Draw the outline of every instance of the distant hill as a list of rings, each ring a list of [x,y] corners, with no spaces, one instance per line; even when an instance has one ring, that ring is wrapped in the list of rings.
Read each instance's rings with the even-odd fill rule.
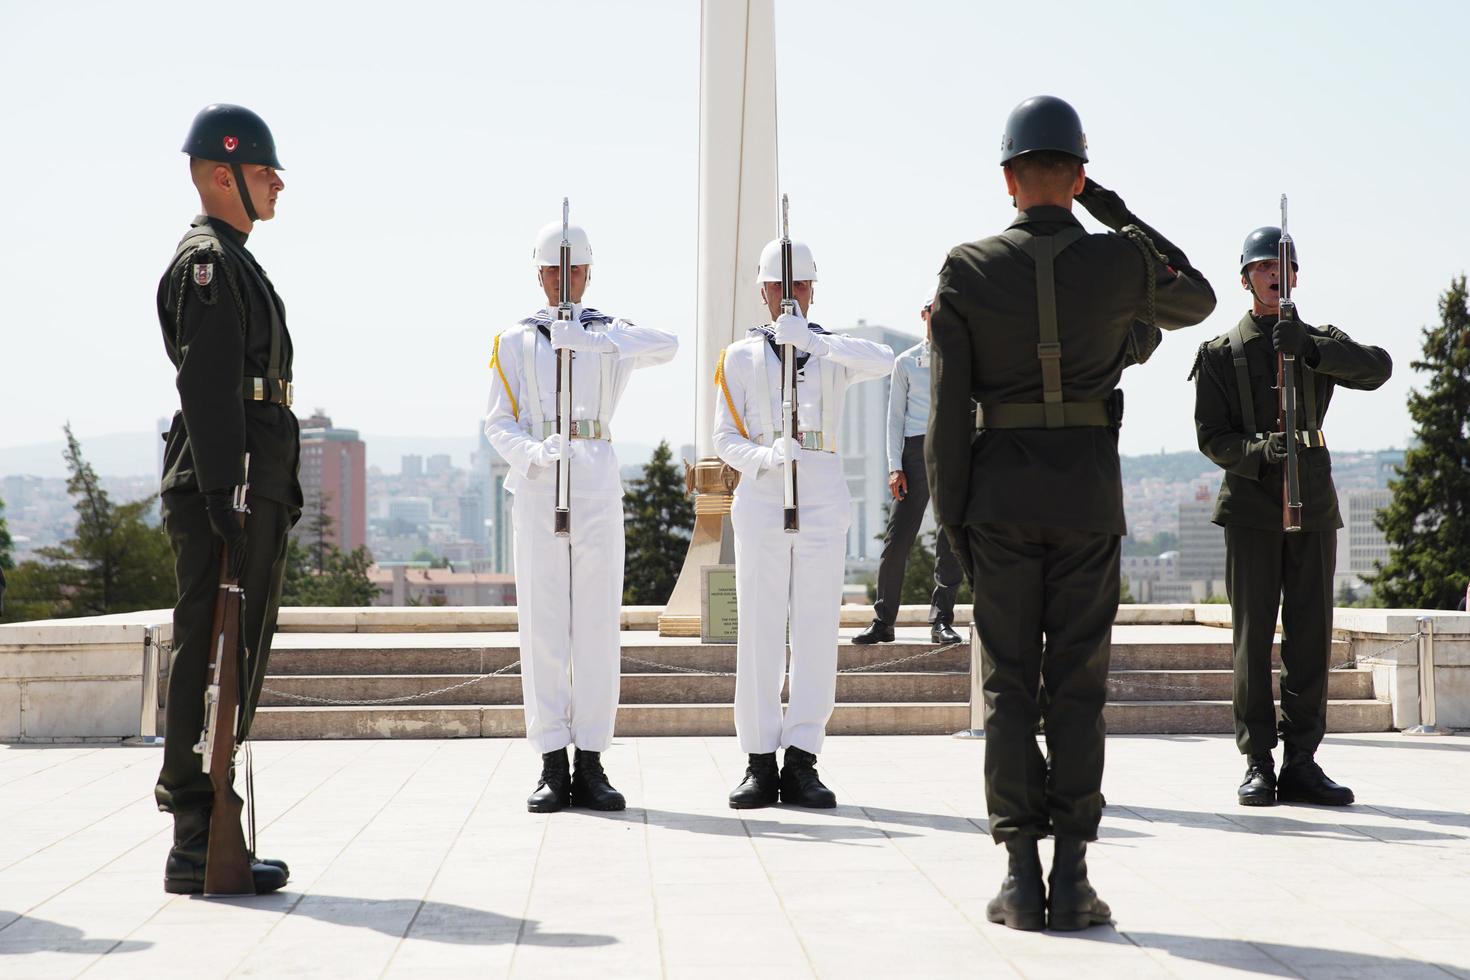
[[[156,434],[133,432],[92,436],[81,439],[83,454],[100,476],[111,477],[156,476],[159,470],[161,441]],[[402,455],[416,454],[426,457],[439,454],[449,454],[455,467],[466,468],[476,444],[472,437],[382,436],[364,434],[368,466],[378,466],[386,475],[400,472]],[[68,473],[63,459],[64,439],[0,449],[0,476],[25,475],[41,477],[65,477]],[[638,443],[618,443],[617,451],[622,465],[641,467],[652,454],[654,446]]]
[[[159,466],[159,450],[162,444],[157,434],[133,432],[91,436],[81,440],[83,455],[99,475],[124,477],[157,474]],[[0,448],[0,476],[23,475],[42,477],[64,477],[68,475],[63,456],[65,441],[59,437],[56,441],[4,448]]]
[[[1121,457],[1122,476],[1125,483],[1149,479],[1158,479],[1165,482],[1186,483],[1199,479],[1204,473],[1218,478],[1218,468],[1198,451],[1180,452]]]

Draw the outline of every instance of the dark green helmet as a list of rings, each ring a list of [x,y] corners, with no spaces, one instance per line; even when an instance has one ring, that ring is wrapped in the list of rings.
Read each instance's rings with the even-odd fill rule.
[[[1001,165],[1026,153],[1047,150],[1070,154],[1087,163],[1087,141],[1079,115],[1071,105],[1063,100],[1052,96],[1036,96],[1023,101],[1012,110],[1007,120],[1001,144]]]
[[[1279,248],[1281,237],[1281,229],[1274,226],[1263,226],[1252,231],[1245,240],[1240,257],[1240,271],[1243,275],[1249,265],[1256,262],[1279,259]],[[1294,239],[1291,244],[1291,263],[1294,270],[1299,270],[1297,254]]]
[[[207,106],[198,113],[192,123],[182,150],[191,157],[230,164],[264,165],[279,170],[284,169],[277,159],[273,137],[264,120],[252,110],[236,105],[216,103]]]

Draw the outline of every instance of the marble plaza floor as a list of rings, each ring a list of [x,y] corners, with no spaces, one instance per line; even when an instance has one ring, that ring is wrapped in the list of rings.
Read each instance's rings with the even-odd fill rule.
[[[1228,737],[1138,736],[1109,739],[1102,840],[1090,849],[1091,878],[1114,909],[1117,925],[1076,934],[1022,934],[985,922],[984,906],[1001,878],[1005,853],[987,838],[980,780],[981,743],[926,737],[833,738],[821,757],[822,772],[843,803],[836,811],[730,811],[723,800],[744,766],[733,739],[620,739],[605,762],[631,806],[624,814],[526,814],[537,760],[520,740],[265,742],[255,748],[263,853],[289,859],[294,877],[284,892],[256,899],[210,901],[165,895],[160,886],[170,822],[150,801],[158,748],[0,745],[0,977],[109,977],[907,977],[1465,977],[1470,971],[1470,736],[1423,740],[1388,734],[1330,737],[1319,756],[1330,774],[1355,788],[1361,805],[1345,810],[1295,806],[1246,811],[1232,801],[1242,763]]]

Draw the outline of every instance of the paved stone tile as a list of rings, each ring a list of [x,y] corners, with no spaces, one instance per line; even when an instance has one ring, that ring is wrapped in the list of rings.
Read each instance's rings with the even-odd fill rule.
[[[820,769],[842,804],[834,811],[730,811],[724,798],[746,764],[732,738],[635,739],[619,742],[606,756],[609,773],[631,802],[623,814],[526,814],[539,763],[522,742],[497,740],[265,743],[256,747],[262,851],[291,861],[293,880],[282,894],[223,902],[165,895],[159,887],[170,822],[151,803],[158,750],[108,746],[0,747],[0,977],[586,977],[1065,977],[1470,977],[1470,738],[1418,742],[1395,735],[1330,736],[1319,755],[1328,772],[1357,791],[1361,804],[1346,810],[1295,806],[1247,812],[1233,802],[1242,762],[1228,737],[1115,737],[1109,741],[1105,821],[1088,857],[1093,880],[1114,908],[1117,924],[1076,934],[1021,934],[986,922],[984,908],[1004,872],[1005,853],[989,841],[980,774],[983,742],[911,737],[828,739]]]

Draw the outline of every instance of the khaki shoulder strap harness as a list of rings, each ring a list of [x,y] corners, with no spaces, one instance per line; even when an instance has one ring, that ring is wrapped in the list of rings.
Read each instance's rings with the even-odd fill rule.
[[[1061,348],[1058,329],[1054,271],[1055,256],[1086,235],[1081,227],[1070,227],[1053,236],[1033,236],[1018,229],[1009,229],[1002,236],[1032,257],[1035,264],[1036,291],[1039,327],[1037,354],[1042,370],[1043,403],[987,403],[979,405],[976,415],[977,428],[999,429],[1032,428],[1103,427],[1111,424],[1107,400],[1064,402],[1062,389]]]
[[[1229,342],[1236,381],[1243,429],[1254,437],[1264,437],[1270,434],[1258,428],[1256,420],[1243,336],[1237,323],[1228,333]],[[1304,414],[1303,418],[1310,427],[1299,431],[1298,438],[1302,445],[1309,448],[1325,447],[1325,436],[1318,425],[1315,396],[1315,386],[1311,376],[1313,372],[1304,364],[1299,363]]]

